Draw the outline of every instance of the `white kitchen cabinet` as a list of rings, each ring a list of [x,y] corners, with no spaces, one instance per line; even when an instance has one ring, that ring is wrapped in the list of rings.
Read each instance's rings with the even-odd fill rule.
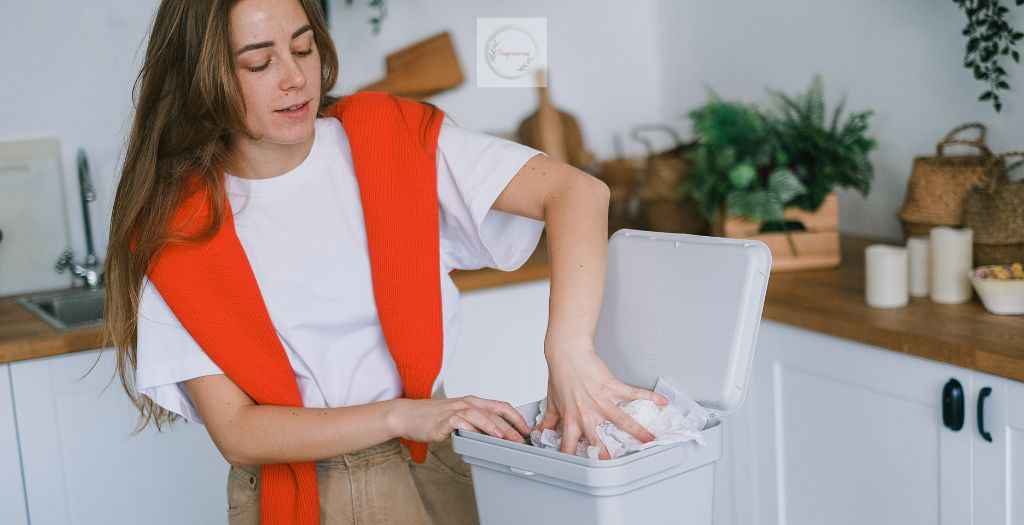
[[[0,366],[0,523],[11,525],[27,525],[28,521],[24,491],[17,431],[17,426],[15,418],[10,380],[10,370],[9,365],[4,364]]]
[[[765,320],[760,329],[753,382],[745,407],[726,423],[728,468],[720,474],[718,493],[732,504],[716,506],[717,523],[756,524],[962,524],[971,522],[973,411],[970,407],[974,390],[971,371]],[[941,392],[950,378],[959,380],[968,399],[964,427],[957,433],[943,426]]]
[[[450,397],[472,395],[505,401],[517,406],[543,398],[547,392],[547,366],[543,353],[548,314],[549,280],[540,280],[467,292],[463,294],[460,303],[462,314],[460,336],[452,362],[447,367],[444,381],[446,394]]]
[[[975,372],[969,404],[972,408],[972,416],[965,426],[973,444],[974,462],[973,512],[975,525],[1024,523],[1024,383]],[[984,429],[992,440],[983,439],[976,415],[981,392],[986,387],[991,389],[990,394],[984,398]]]
[[[131,436],[138,416],[115,374],[115,354],[113,348],[17,362],[10,365],[24,472],[28,514],[33,525],[47,525],[224,523],[226,519],[226,479],[228,466],[201,425],[178,422],[158,433],[152,423],[144,432]]]
[[[722,423],[723,443],[723,453],[716,465],[713,504],[713,522],[717,525],[742,525],[762,523],[753,518],[756,485],[753,480],[756,472],[754,442],[750,437],[759,435],[753,427],[755,423],[752,406],[752,398],[759,391],[756,373],[758,363],[764,358],[756,354],[753,374],[745,402],[735,411],[727,416]]]

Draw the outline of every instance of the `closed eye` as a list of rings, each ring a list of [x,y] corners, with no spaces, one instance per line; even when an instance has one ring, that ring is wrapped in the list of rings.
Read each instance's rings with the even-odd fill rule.
[[[246,68],[251,72],[259,72],[264,70],[268,67],[272,60],[268,60],[267,62],[259,66],[252,67]],[[298,51],[294,52],[297,56],[304,57],[308,56],[313,52],[312,48],[302,51]]]

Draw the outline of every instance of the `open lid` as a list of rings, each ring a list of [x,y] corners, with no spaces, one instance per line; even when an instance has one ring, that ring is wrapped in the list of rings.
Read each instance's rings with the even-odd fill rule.
[[[623,229],[617,231],[609,241],[604,300],[597,327],[595,343],[597,352],[618,379],[633,386],[652,389],[659,375],[666,377],[705,407],[728,413],[740,406],[746,395],[772,260],[770,249],[761,241]]]

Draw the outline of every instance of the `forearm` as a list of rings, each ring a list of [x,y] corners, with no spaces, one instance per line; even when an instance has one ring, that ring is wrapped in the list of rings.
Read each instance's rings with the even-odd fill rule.
[[[601,307],[607,259],[607,229],[609,194],[607,186],[599,180],[588,176],[579,177],[563,191],[556,194],[545,204],[545,219],[547,233],[550,273],[549,319],[545,341],[545,353],[550,348],[578,348],[574,341],[592,341]]]
[[[238,420],[234,426],[234,443],[230,450],[231,456],[227,458],[230,463],[246,465],[315,461],[363,449],[384,442],[397,436],[392,413],[395,404],[404,400],[391,400],[362,405],[332,408],[310,408],[264,405],[249,405],[238,410]]]

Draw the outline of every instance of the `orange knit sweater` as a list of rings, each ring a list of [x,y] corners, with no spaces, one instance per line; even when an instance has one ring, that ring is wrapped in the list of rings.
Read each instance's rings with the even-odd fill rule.
[[[434,106],[378,92],[362,92],[347,96],[330,109],[329,116],[340,119],[349,141],[364,215],[375,301],[385,340],[401,378],[404,398],[427,399],[441,366],[443,337],[440,282],[439,225],[435,154],[443,113]],[[248,260],[236,234],[231,212],[214,237],[203,244],[169,244],[159,251],[147,274],[178,319],[215,364],[258,404],[303,406],[293,370],[276,334]],[[272,525],[314,525],[319,523],[318,488],[314,462],[261,465],[261,523]],[[207,196],[200,191],[184,199],[171,220],[174,231],[194,232],[208,222]],[[427,444],[403,440],[415,462],[422,463],[426,458]]]

